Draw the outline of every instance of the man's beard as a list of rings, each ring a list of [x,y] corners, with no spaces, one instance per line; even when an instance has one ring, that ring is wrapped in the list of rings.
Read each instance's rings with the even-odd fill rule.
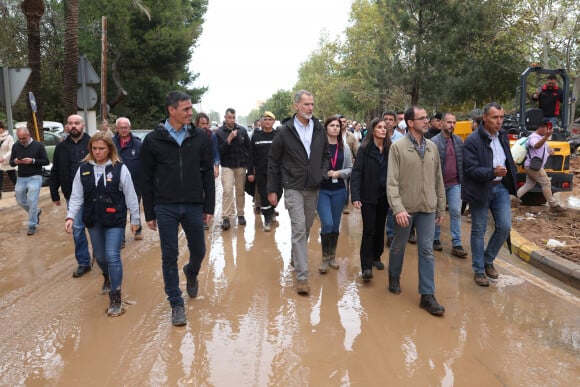
[[[73,138],[79,138],[82,134],[81,130],[73,129],[69,131],[69,135]]]

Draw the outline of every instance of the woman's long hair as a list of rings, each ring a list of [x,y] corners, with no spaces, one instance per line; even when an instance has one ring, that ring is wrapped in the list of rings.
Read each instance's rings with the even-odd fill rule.
[[[327,135],[328,137],[328,130],[327,132],[328,125],[334,121],[338,121],[339,127],[341,128],[338,135],[337,140],[338,148],[341,150],[345,149],[344,148],[344,144],[342,134],[342,129],[340,119],[336,116],[332,116],[328,118],[327,118],[324,123],[324,127]]]
[[[92,148],[92,144],[97,141],[103,141],[107,145],[109,152],[108,158],[110,159],[113,165],[117,163],[122,162],[117,151],[117,149],[110,134],[100,131],[91,136],[88,145],[89,151],[87,155],[82,161],[85,162],[90,162],[88,161],[96,162],[91,150]]]
[[[361,143],[361,147],[368,148],[368,144],[372,142],[374,142],[374,135],[373,137],[375,127],[381,122],[385,122],[383,118],[374,118],[370,123],[369,125],[370,129],[367,134],[364,138]],[[386,152],[389,149],[391,144],[391,140],[389,136],[387,130],[387,135],[386,135],[384,140],[383,141],[383,147]]]

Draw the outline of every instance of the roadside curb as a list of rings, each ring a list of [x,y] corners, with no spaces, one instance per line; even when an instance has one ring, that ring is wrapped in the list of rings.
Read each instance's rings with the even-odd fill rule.
[[[564,259],[549,251],[542,249],[534,243],[529,241],[523,237],[516,231],[512,229],[511,232],[512,252],[525,262],[529,263],[550,275],[575,288],[580,290],[580,265]]]

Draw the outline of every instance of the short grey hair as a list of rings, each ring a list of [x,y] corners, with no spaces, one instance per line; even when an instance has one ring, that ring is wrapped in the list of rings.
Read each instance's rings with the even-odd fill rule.
[[[118,125],[120,120],[126,120],[128,123],[130,127],[131,125],[131,121],[126,117],[118,117],[115,121],[115,126],[117,126]]]
[[[311,92],[304,90],[298,90],[294,96],[294,103],[299,103],[303,95],[309,96],[311,97],[313,96]]]

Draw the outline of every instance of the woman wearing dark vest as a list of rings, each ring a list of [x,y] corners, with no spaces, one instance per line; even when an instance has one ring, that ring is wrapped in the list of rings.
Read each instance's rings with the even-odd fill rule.
[[[134,235],[139,227],[139,206],[129,170],[121,161],[111,136],[102,132],[98,132],[88,141],[89,153],[82,162],[74,178],[65,227],[66,232],[71,233],[74,219],[82,205],[84,207],[82,212],[83,220],[89,232],[94,256],[103,273],[104,281],[102,288],[102,294],[109,293],[110,305],[106,312],[108,316],[115,317],[124,313],[121,300],[121,288],[123,272],[120,252],[126,223],[128,208],[131,215],[131,230]]]

